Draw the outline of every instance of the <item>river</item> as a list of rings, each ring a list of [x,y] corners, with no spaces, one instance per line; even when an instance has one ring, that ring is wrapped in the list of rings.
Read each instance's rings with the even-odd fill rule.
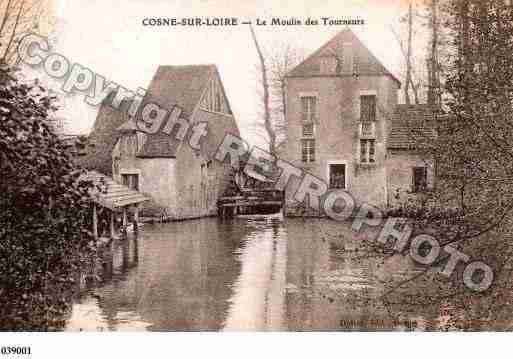
[[[391,283],[398,283],[420,272],[409,258],[400,256],[387,257],[364,239],[376,233],[355,234],[350,228],[350,223],[340,223],[326,219],[286,219],[282,222],[254,221],[239,219],[221,221],[216,217],[188,221],[145,225],[136,239],[133,235],[123,241],[114,241],[103,254],[99,266],[97,283],[78,290],[64,330],[73,331],[219,331],[241,330],[274,331],[438,330],[443,329],[447,304],[439,303],[424,305],[391,304],[381,298]],[[417,293],[420,286],[436,287],[421,281],[415,284]]]

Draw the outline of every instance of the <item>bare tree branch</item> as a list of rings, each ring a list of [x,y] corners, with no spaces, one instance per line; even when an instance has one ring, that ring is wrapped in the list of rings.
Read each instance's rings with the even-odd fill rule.
[[[269,150],[271,154],[275,154],[276,139],[276,135],[274,131],[273,127],[271,123],[271,117],[269,99],[269,86],[267,74],[267,70],[264,57],[261,49],[257,40],[256,35],[251,24],[250,29],[253,40],[258,54],[261,67],[262,82],[263,92],[264,116],[264,122],[266,131],[269,138]]]

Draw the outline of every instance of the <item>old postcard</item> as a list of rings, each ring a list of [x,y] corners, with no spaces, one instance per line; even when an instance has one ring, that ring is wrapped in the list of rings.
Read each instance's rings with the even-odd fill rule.
[[[132,332],[278,331],[301,332],[471,332],[509,331],[513,328],[512,293],[513,135],[513,8],[509,0],[343,0],[279,2],[246,0],[170,1],[128,1],[0,0],[0,16],[0,327],[1,331]],[[1,347],[1,356],[31,356],[31,347],[8,343]]]

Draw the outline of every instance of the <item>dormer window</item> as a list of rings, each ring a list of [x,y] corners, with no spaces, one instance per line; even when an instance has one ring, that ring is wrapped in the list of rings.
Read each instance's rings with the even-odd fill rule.
[[[351,43],[344,43],[342,47],[342,69],[343,73],[348,74],[352,74],[353,72],[353,47]]]
[[[321,74],[331,74],[335,73],[336,63],[337,65],[337,60],[335,56],[325,56],[320,59],[320,70]]]

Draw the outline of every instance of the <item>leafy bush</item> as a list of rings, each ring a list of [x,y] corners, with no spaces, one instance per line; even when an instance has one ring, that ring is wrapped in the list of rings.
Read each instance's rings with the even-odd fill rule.
[[[79,269],[96,252],[96,244],[91,232],[92,213],[89,190],[93,184],[79,179],[83,172],[74,163],[73,159],[79,149],[60,140],[53,130],[49,115],[54,109],[53,100],[41,86],[22,84],[14,79],[0,82],[0,190],[2,194],[0,198],[0,328],[4,330],[50,330],[59,328],[64,314],[68,311],[73,280]]]

